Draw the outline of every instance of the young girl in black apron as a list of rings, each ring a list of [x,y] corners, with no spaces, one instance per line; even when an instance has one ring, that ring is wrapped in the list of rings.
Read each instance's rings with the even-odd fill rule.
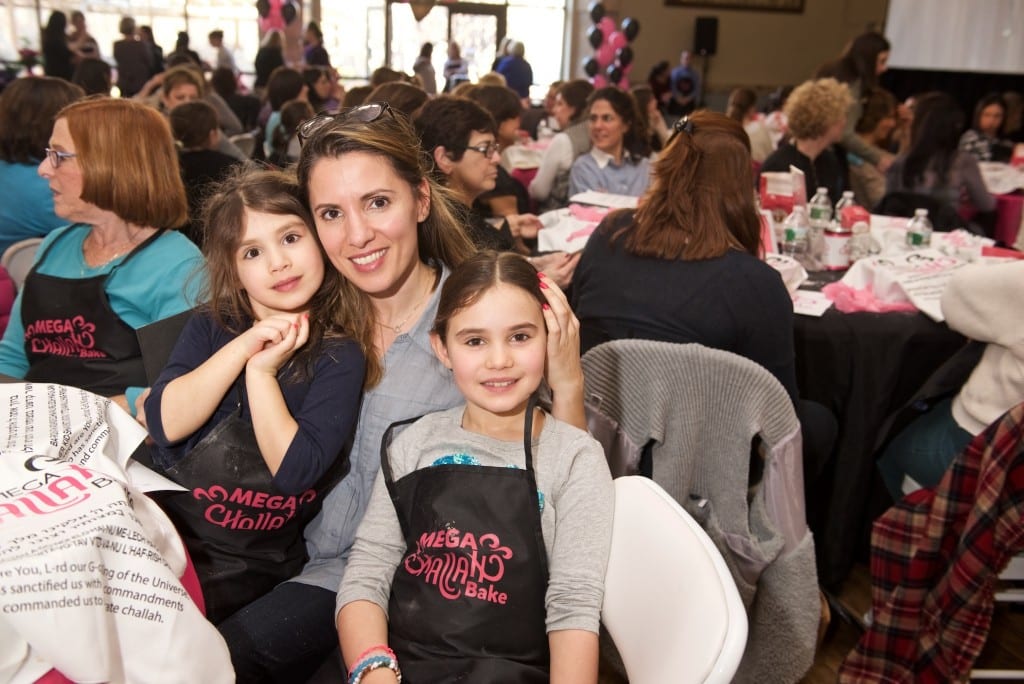
[[[597,635],[613,508],[612,484],[602,449],[589,435],[536,409],[533,397],[544,377],[547,355],[546,317],[552,316],[541,290],[545,286],[531,265],[518,255],[485,250],[456,268],[443,287],[431,342],[437,357],[452,372],[466,405],[420,418],[397,435],[400,423],[388,430],[381,447],[382,469],[354,545],[339,596],[338,629],[350,683],[401,681],[422,684],[445,682],[498,682],[597,681]]]
[[[208,302],[188,323],[146,403],[147,420],[156,446],[153,463],[185,490],[159,499],[181,534],[192,557],[204,595],[208,618],[215,624],[299,572],[306,559],[301,530],[319,508],[322,496],[347,470],[342,451],[353,430],[364,380],[375,381],[380,371],[366,364],[373,333],[362,296],[328,267],[293,178],[279,172],[250,170],[227,179],[208,202],[205,246],[210,294]]]

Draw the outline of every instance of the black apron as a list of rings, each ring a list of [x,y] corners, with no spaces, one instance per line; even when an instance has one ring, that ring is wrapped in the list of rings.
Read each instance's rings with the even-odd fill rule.
[[[22,294],[21,315],[25,333],[24,345],[29,367],[24,380],[32,382],[50,382],[78,387],[103,396],[123,395],[127,387],[146,387],[147,383],[140,349],[135,330],[121,319],[111,308],[105,289],[108,278],[160,235],[163,231],[158,231],[133,250],[107,273],[88,278],[71,279],[39,273],[37,269],[57,240],[48,246],[27,275]],[[77,231],[70,230],[57,239],[65,239]]]
[[[389,644],[395,650],[405,683],[424,684],[447,682],[475,682],[529,684],[548,681],[550,660],[546,630],[545,596],[548,583],[548,570],[531,449],[533,406],[530,402],[524,429],[525,469],[466,465],[440,465],[418,469],[395,482],[387,453],[392,429],[402,423],[390,426],[381,445],[382,470],[407,543],[406,555],[394,574],[389,607]]]
[[[270,472],[260,452],[252,424],[241,416],[243,396],[240,382],[236,384],[237,410],[218,424],[176,464],[163,472],[188,492],[161,493],[156,499],[171,519],[189,551],[203,592],[207,619],[216,624],[300,572],[307,558],[302,533],[305,526],[318,512],[324,492],[343,475],[347,460],[339,457],[325,476],[314,487],[294,496],[284,495],[274,489]]]

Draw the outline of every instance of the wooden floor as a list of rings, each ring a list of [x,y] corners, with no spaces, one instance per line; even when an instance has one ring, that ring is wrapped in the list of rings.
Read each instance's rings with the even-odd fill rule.
[[[1024,604],[997,603],[989,639],[976,664],[975,668],[998,669],[1016,669],[1024,671]],[[812,668],[803,680],[803,684],[832,684],[836,682],[840,664],[848,652],[855,646],[860,635],[859,629],[842,620],[838,615],[832,614],[833,627],[819,649]],[[839,594],[839,602],[851,616],[862,619],[870,607],[870,578],[866,566],[859,565],[854,568]],[[1014,679],[988,679],[986,681],[1015,681]],[[1016,680],[1024,680],[1024,674]]]

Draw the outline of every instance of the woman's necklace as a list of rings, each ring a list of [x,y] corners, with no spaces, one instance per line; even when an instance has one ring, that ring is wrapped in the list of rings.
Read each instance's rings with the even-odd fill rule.
[[[138,230],[127,238],[114,243],[102,246],[90,247],[83,242],[83,265],[80,275],[84,276],[86,268],[93,269],[104,265],[118,258],[135,246],[144,231]],[[93,233],[86,237],[87,242]]]
[[[379,320],[376,321],[378,325],[385,329],[393,331],[396,335],[401,334],[405,326],[427,300],[432,290],[432,281],[428,280],[428,285],[423,296],[407,314],[397,323],[385,323]]]

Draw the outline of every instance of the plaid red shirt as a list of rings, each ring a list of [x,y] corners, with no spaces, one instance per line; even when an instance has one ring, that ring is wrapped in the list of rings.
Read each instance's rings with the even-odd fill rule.
[[[1024,404],[1017,405],[977,436],[955,460],[935,490],[920,490],[904,498],[874,523],[871,542],[872,604],[873,623],[841,666],[839,681],[845,684],[855,682],[943,682],[967,681],[973,664],[985,642],[991,622],[995,581],[1012,556],[1024,549]]]

